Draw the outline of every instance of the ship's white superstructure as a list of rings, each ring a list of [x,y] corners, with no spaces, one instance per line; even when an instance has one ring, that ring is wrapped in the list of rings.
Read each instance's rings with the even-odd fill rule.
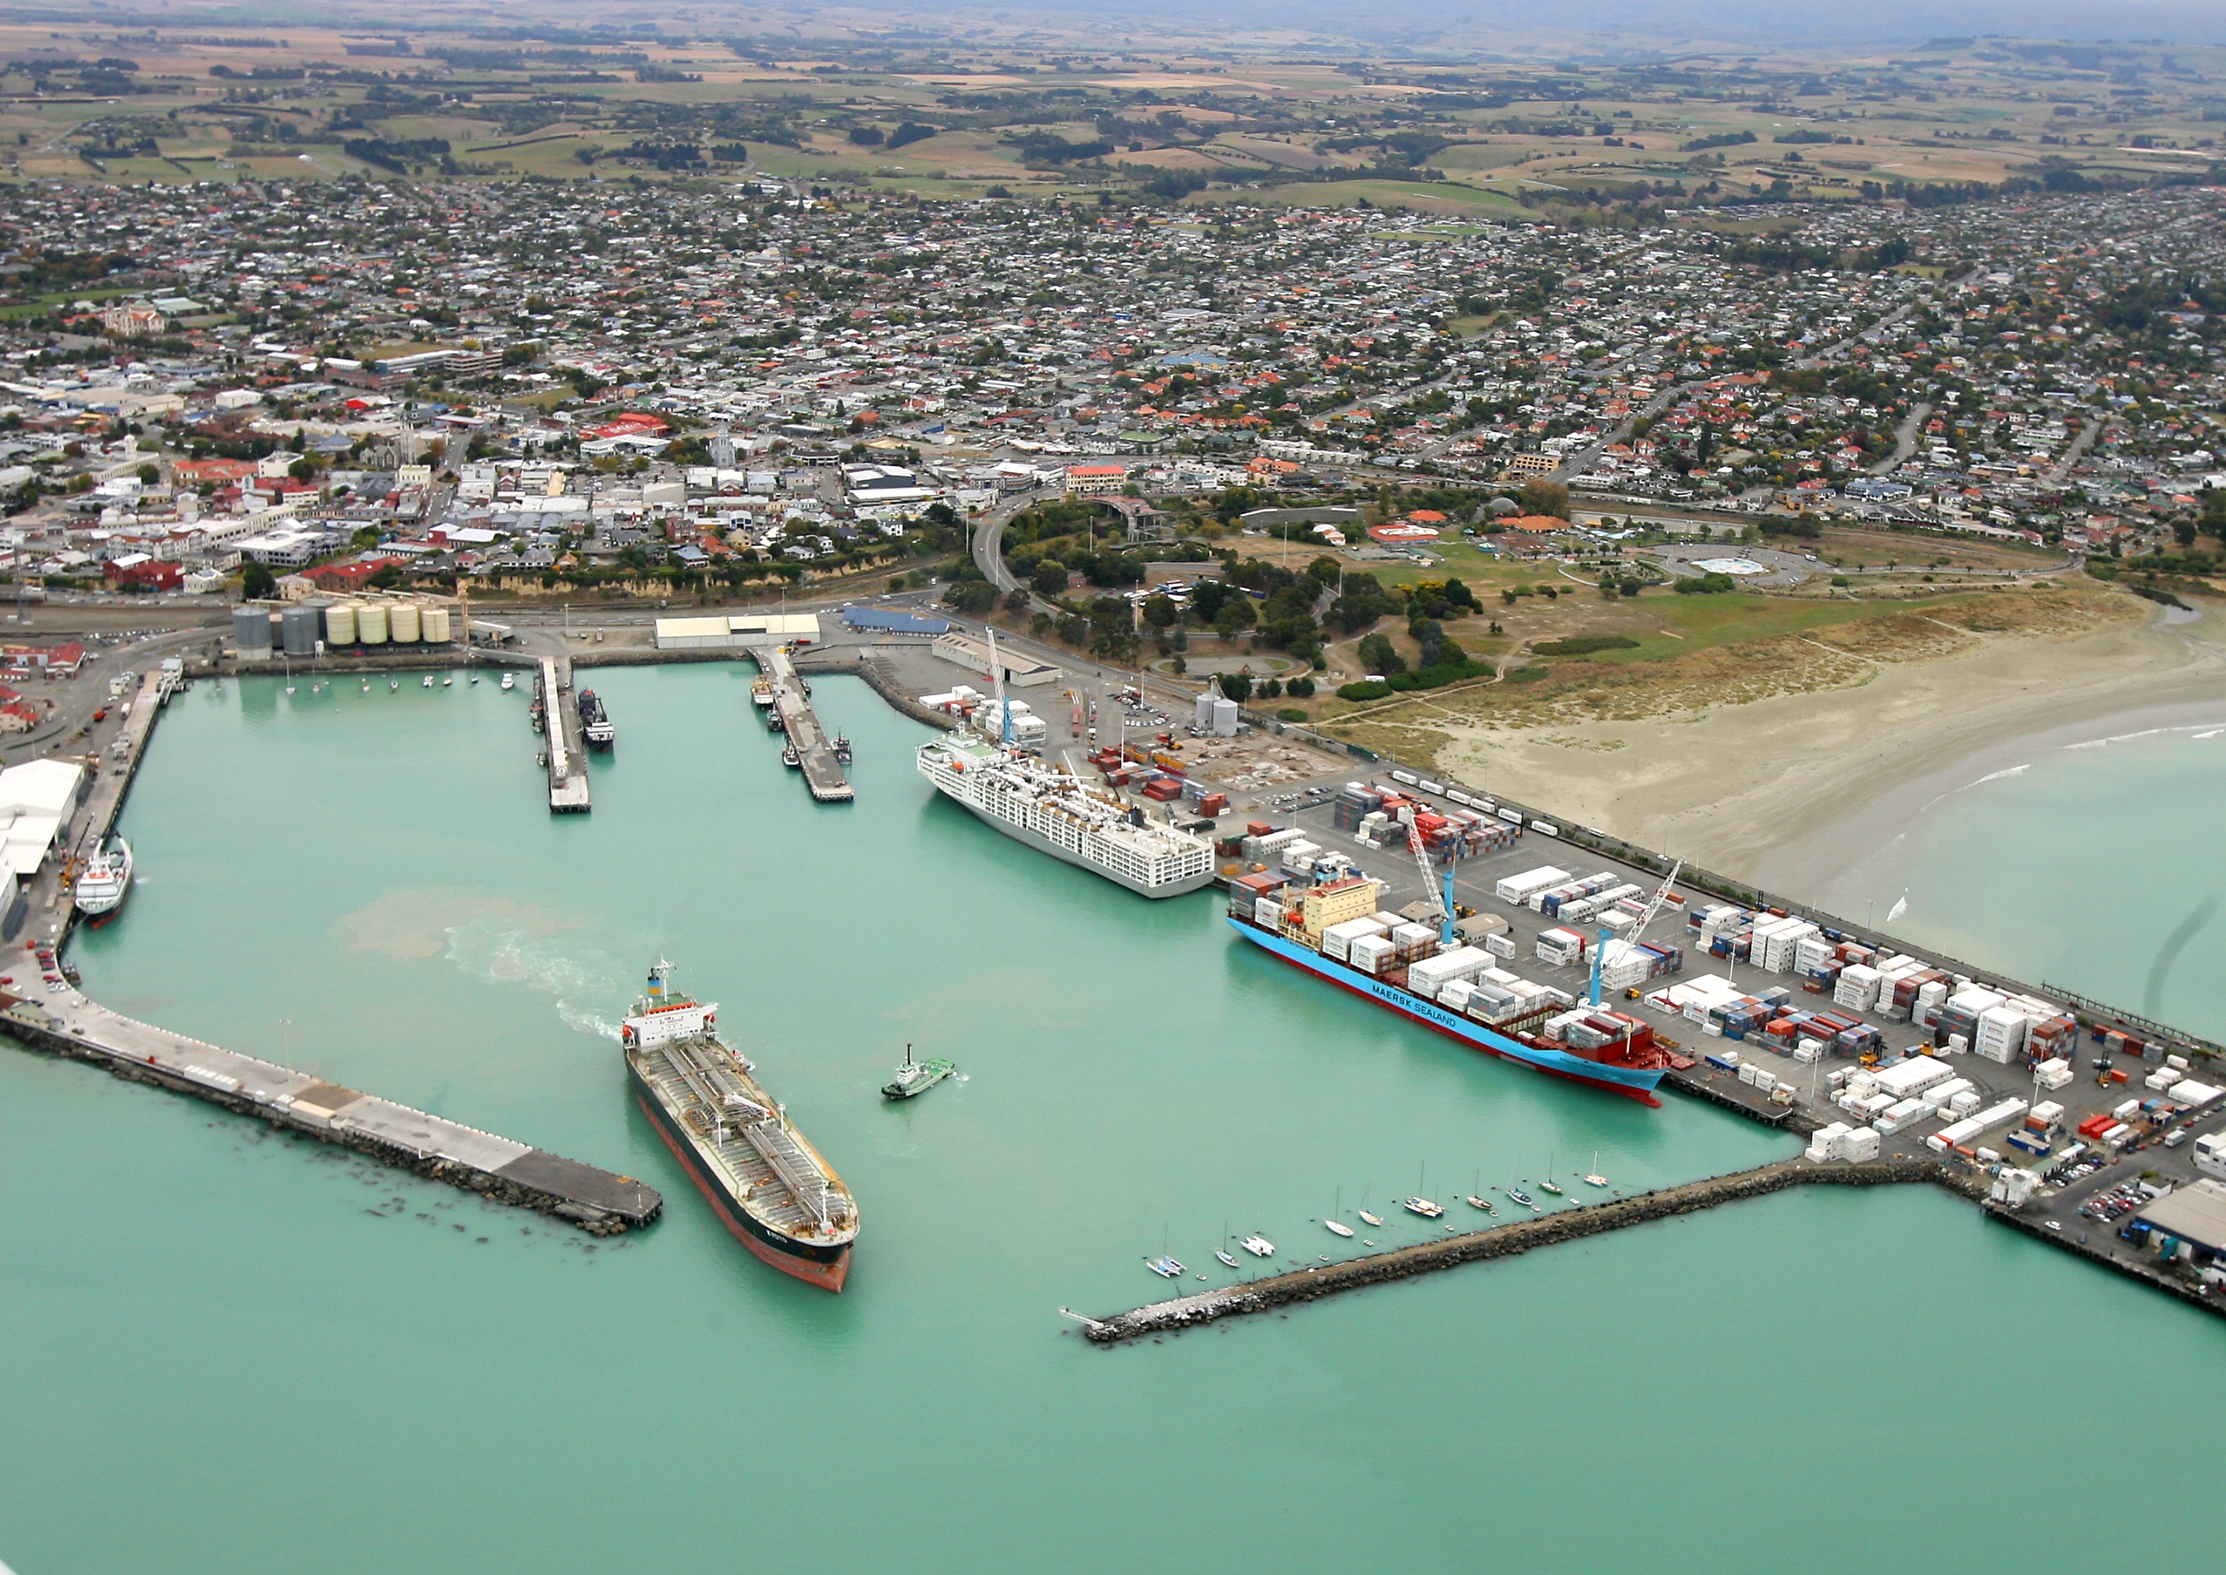
[[[917,770],[941,791],[1001,831],[1065,861],[1099,873],[1146,897],[1158,898],[1183,894],[1204,887],[1213,877],[1213,850],[1209,841],[1171,826],[1143,821],[1141,810],[1130,810],[1075,777],[984,740],[956,732],[918,746]]]
[[[74,893],[75,904],[79,912],[91,919],[114,913],[124,902],[132,879],[133,857],[129,844],[120,836],[111,836],[92,857],[77,880]]]

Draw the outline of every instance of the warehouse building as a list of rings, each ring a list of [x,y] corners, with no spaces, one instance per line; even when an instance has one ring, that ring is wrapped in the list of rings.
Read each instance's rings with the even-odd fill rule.
[[[658,650],[743,648],[771,644],[811,644],[820,640],[820,625],[815,614],[758,614],[658,618],[655,625],[655,643]]]

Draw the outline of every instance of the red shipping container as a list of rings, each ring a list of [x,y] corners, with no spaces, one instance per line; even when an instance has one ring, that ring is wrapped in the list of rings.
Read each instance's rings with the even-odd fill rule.
[[[1257,838],[1263,838],[1273,834],[1275,829],[1271,824],[1262,822],[1249,822],[1246,828],[1246,835]]]
[[[1223,793],[1212,793],[1200,798],[1198,806],[1200,814],[1209,818],[1217,818],[1228,811],[1228,796]]]

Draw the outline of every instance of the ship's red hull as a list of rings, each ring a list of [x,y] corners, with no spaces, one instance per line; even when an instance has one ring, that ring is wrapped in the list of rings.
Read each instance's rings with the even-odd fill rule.
[[[1650,1091],[1619,1084],[1605,1079],[1595,1079],[1536,1062],[1515,1060],[1489,1045],[1450,1031],[1434,1021],[1407,1010],[1396,1003],[1366,992],[1325,970],[1308,968],[1291,958],[1282,957],[1288,964],[1376,1005],[1392,1011],[1412,1022],[1448,1037],[1465,1046],[1545,1074],[1632,1099],[1652,1108],[1661,1108],[1661,1100]],[[1281,953],[1269,947],[1263,948],[1280,957]]]
[[[823,1261],[797,1256],[761,1239],[724,1190],[704,1174],[691,1146],[675,1137],[658,1102],[637,1090],[637,1101],[661,1140],[712,1207],[719,1220],[754,1256],[781,1272],[818,1287],[838,1293],[844,1288],[851,1254],[850,1246],[841,1247],[838,1255]]]

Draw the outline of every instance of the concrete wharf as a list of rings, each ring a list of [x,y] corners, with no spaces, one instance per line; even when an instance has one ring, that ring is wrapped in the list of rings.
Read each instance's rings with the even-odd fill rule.
[[[539,684],[544,716],[545,756],[549,782],[550,808],[553,813],[585,813],[591,809],[590,785],[587,773],[585,741],[573,689],[570,657],[542,657],[539,662]]]
[[[0,1030],[36,1047],[104,1067],[112,1074],[194,1096],[287,1130],[353,1148],[385,1163],[506,1203],[564,1218],[597,1235],[614,1234],[653,1222],[662,1210],[662,1195],[645,1183],[132,1019],[113,1012],[66,985],[35,999],[43,971],[35,952],[21,949],[0,962]]]
[[[774,645],[754,645],[748,648],[752,659],[771,683],[774,705],[784,725],[788,744],[796,750],[807,786],[813,798],[819,802],[850,802],[855,796],[833,747],[812,709],[805,685],[785,647]]]

